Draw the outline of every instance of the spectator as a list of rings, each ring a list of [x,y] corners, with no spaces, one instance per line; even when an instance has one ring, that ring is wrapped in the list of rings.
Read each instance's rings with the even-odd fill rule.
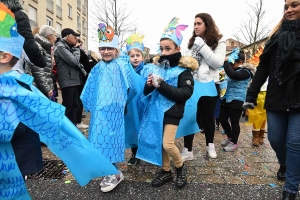
[[[77,117],[76,117],[78,106],[78,99],[79,95],[78,92],[78,88],[82,83],[80,76],[80,65],[79,61],[80,57],[80,49],[75,47],[77,41],[77,37],[81,35],[77,33],[73,30],[69,28],[65,28],[67,29],[63,29],[61,33],[62,37],[56,44],[56,47],[54,51],[54,56],[56,64],[57,70],[57,77],[58,83],[62,91],[62,103],[66,108],[66,115],[75,126],[77,123]]]
[[[77,127],[80,128],[84,129],[89,127],[89,126],[83,123],[82,124],[82,120],[83,114],[82,115],[83,109],[83,105],[81,99],[79,98],[83,89],[85,83],[87,79],[87,76],[85,76],[81,73],[80,72],[80,77],[82,80],[82,84],[78,86],[78,95],[79,93],[78,100],[77,118]],[[79,38],[76,45],[80,50],[80,62],[83,66],[86,72],[88,69],[90,72],[89,65],[89,59],[83,48],[83,44],[81,40]]]

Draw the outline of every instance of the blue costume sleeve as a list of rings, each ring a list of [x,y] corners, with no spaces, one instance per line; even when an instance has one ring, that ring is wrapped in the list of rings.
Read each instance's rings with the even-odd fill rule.
[[[40,92],[33,86],[29,87],[33,90],[31,92],[18,84],[17,80],[26,84],[30,85],[32,81],[31,77],[25,74],[20,77],[15,74],[17,72],[5,73],[0,78],[0,104],[1,114],[0,121],[2,122],[0,128],[1,132],[0,165],[7,166],[7,170],[0,173],[1,191],[0,195],[6,199],[30,199],[26,190],[25,184],[16,163],[10,141],[17,125],[21,122],[39,134],[41,139],[56,156],[63,160],[81,186],[85,185],[93,178],[118,173],[115,167],[98,151],[92,146],[78,129],[64,116],[65,108],[59,104],[50,101],[44,96],[40,96]]]

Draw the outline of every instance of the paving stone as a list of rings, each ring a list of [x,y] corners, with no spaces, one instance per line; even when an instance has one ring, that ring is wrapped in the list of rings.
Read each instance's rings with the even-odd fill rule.
[[[240,177],[242,178],[242,180],[247,184],[262,184],[262,182],[260,178],[261,177],[255,176],[244,175]]]
[[[222,176],[218,175],[197,175],[195,181],[199,183],[210,183],[221,184],[225,184],[225,181]]]
[[[225,183],[228,184],[245,184],[245,183],[241,177],[239,176],[228,175],[224,175],[223,178],[225,179]]]

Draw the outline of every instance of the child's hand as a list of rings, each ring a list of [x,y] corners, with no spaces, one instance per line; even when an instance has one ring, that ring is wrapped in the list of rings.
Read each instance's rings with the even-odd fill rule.
[[[159,87],[161,83],[164,79],[159,76],[155,74],[153,74],[152,77],[152,85],[157,88]]]
[[[146,84],[150,87],[153,86],[152,79],[152,74],[149,74],[148,77]]]

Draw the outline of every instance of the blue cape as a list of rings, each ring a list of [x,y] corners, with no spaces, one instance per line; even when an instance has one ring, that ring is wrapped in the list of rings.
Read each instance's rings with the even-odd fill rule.
[[[86,185],[92,178],[118,173],[115,167],[94,148],[83,135],[65,116],[65,108],[61,105],[49,100],[37,89],[32,85],[33,77],[26,74],[21,75],[16,71],[11,71],[0,75],[0,140],[0,163],[1,167],[0,182],[1,189],[0,194],[1,199],[30,199],[26,189],[26,186],[15,159],[14,152],[10,142],[17,126],[21,122],[39,134],[41,141],[47,144],[50,151],[63,160],[81,186]],[[30,87],[31,91],[26,89],[19,84],[24,83]]]
[[[153,92],[142,98],[139,107],[142,117],[141,124],[139,132],[139,138],[138,149],[136,157],[137,157],[150,163],[161,166],[162,164],[162,151],[163,129],[163,125],[164,113],[172,107],[176,103],[168,99],[164,96],[160,94],[156,89]],[[158,66],[151,64],[147,64],[144,68],[141,74],[145,79],[148,77],[148,74],[154,74],[158,75],[163,78],[165,82],[172,86],[177,87],[178,78],[179,74],[186,70],[186,69],[178,67],[168,67]]]
[[[103,155],[113,163],[124,161],[125,141],[125,123],[124,118],[126,105],[133,99],[137,92],[136,86],[132,76],[133,76],[134,71],[129,63],[120,58],[107,62],[101,61],[94,67],[90,73],[84,88],[80,97],[86,110],[91,112],[91,117],[89,127],[89,139],[93,146],[99,150]]]

